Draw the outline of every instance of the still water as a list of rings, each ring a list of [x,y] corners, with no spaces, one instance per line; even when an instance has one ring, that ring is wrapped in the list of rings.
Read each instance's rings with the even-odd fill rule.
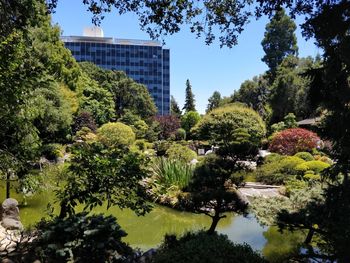
[[[210,226],[211,219],[205,215],[201,215],[185,212],[180,212],[163,206],[155,205],[152,211],[146,215],[138,217],[135,213],[128,209],[120,210],[119,208],[113,207],[107,210],[105,207],[98,207],[93,210],[93,213],[103,213],[107,215],[114,215],[123,229],[129,234],[124,240],[133,247],[145,250],[156,247],[161,243],[165,234],[172,233],[179,235],[187,231],[193,230],[206,229]],[[304,236],[302,233],[279,233],[275,227],[261,227],[252,215],[246,217],[234,215],[232,213],[220,221],[217,230],[219,232],[228,235],[229,239],[237,243],[246,243],[253,247],[253,249],[260,251],[264,256],[272,262],[280,262],[282,256],[296,251],[298,242],[302,241]],[[26,198],[26,204],[25,206],[23,196],[13,193],[11,197],[16,198],[20,204],[20,215],[22,223],[25,227],[29,227],[39,221],[43,216],[47,215],[47,206],[50,202],[58,214],[58,206],[55,202],[54,192],[45,191]],[[2,201],[5,197],[4,185],[0,185],[0,198]]]

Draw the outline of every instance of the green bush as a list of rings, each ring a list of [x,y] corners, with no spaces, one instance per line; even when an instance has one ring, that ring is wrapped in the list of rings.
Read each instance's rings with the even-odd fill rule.
[[[305,163],[306,162],[302,159],[298,157],[292,156],[288,156],[284,158],[280,161],[281,168],[281,172],[283,172],[289,174],[296,174],[297,172],[296,167],[301,164]]]
[[[303,177],[305,180],[310,181],[317,181],[321,180],[321,176],[318,174],[316,174],[312,171],[307,171]]]
[[[37,227],[36,238],[29,244],[30,248],[25,262],[33,262],[38,259],[42,262],[74,262],[78,263],[93,262],[121,262],[133,254],[133,250],[125,243],[120,238],[127,236],[117,223],[115,217],[111,216],[98,215],[88,216],[87,213],[81,213],[64,219],[56,218],[51,221],[43,221],[39,223]]]
[[[270,163],[279,161],[285,157],[277,153],[272,153],[268,155],[264,158],[264,163]]]
[[[153,261],[155,263],[204,263],[202,262],[211,263],[232,263],[236,262],[245,263],[255,263],[268,262],[264,259],[247,244],[235,244],[231,241],[230,241],[226,235],[218,234],[208,235],[206,232],[202,231],[197,233],[186,233],[185,235],[178,239],[173,235],[166,236],[164,242],[161,246]]]
[[[154,182],[161,193],[166,192],[168,188],[175,187],[181,190],[188,186],[190,181],[193,176],[193,166],[185,163],[179,160],[170,160],[163,158],[158,158],[154,160],[152,171],[153,169],[155,181]]]
[[[197,157],[197,154],[192,150],[186,146],[183,146],[179,144],[172,144],[168,149],[166,152],[166,156],[167,155],[169,159],[174,160],[178,160],[188,163],[194,159],[198,158]]]
[[[315,172],[315,174],[318,174],[330,166],[329,164],[321,161],[316,160],[314,161],[310,161],[305,163],[305,164],[308,168],[308,170],[311,170]]]
[[[185,140],[186,138],[186,132],[183,128],[179,128],[176,132],[175,136],[177,141]]]
[[[46,144],[42,146],[41,153],[44,156],[49,160],[53,161],[59,159],[57,158],[63,157],[63,146],[60,144],[54,143],[50,143],[52,144]]]
[[[154,148],[157,154],[157,156],[163,156],[165,155],[167,150],[169,149],[172,144],[173,143],[165,140],[159,140],[154,143]]]
[[[213,141],[220,145],[223,142],[223,145],[228,143],[229,144],[237,142],[240,138],[240,133],[235,131],[244,131],[248,134],[248,139],[253,145],[260,145],[262,138],[264,138],[266,133],[265,125],[259,114],[252,109],[238,104],[228,104],[228,105],[217,108],[211,111],[203,117],[195,127],[190,131],[195,133],[199,139]]]
[[[114,122],[116,123],[108,123],[103,125],[98,129],[97,133],[99,141],[105,145],[109,147],[111,147],[130,146],[135,140],[135,134],[132,129],[132,128],[124,124],[119,122]]]
[[[306,162],[300,158],[292,156],[286,156],[288,157],[276,158],[276,161],[266,163],[259,167],[256,171],[256,180],[260,182],[271,184],[282,184],[294,176],[301,173],[296,167]]]
[[[299,180],[295,178],[290,178],[292,179],[287,180],[285,184],[286,194],[288,196],[290,196],[290,193],[295,190],[299,190],[304,189],[308,187],[308,183],[303,180]]]
[[[307,152],[299,152],[297,153],[293,156],[298,157],[306,161],[313,161],[314,159],[314,158],[311,153]]]
[[[143,151],[148,149],[152,149],[153,147],[153,143],[151,143],[143,139],[140,139],[136,140],[134,144],[138,147],[139,150]]]

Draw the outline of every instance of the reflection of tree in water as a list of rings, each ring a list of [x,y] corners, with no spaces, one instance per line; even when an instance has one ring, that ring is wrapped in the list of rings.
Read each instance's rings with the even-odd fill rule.
[[[163,239],[165,234],[172,234],[181,235],[187,231],[195,230],[206,229],[210,226],[211,222],[210,218],[204,215],[200,215],[191,213],[177,211],[166,207],[156,206],[151,212],[145,216],[138,217],[132,212],[128,210],[123,210],[123,212],[114,211],[115,209],[110,210],[111,214],[115,215],[123,229],[128,233],[128,236],[124,239],[131,244],[139,247],[146,248],[157,246]],[[228,226],[233,223],[234,216],[231,212],[226,218],[219,223],[219,228]]]
[[[283,231],[283,233],[279,232],[277,227],[268,227],[268,230],[263,233],[264,237],[266,238],[267,242],[262,250],[262,254],[272,263],[276,262],[283,262],[283,260],[292,255],[295,255],[299,253],[300,247],[305,238],[305,233],[300,232],[296,231],[295,232]]]

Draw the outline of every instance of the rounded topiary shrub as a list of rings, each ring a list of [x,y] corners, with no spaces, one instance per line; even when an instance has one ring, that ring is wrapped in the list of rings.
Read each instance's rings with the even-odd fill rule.
[[[119,122],[114,122],[116,123],[108,123],[103,125],[97,130],[98,140],[102,143],[109,147],[128,146],[129,146],[135,142],[135,134],[130,126],[124,124]]]
[[[255,144],[260,144],[262,138],[265,136],[266,130],[264,122],[258,113],[252,109],[240,104],[228,104],[228,105],[214,109],[204,116],[192,130],[200,139],[211,140],[218,143],[223,141],[226,142],[234,142],[240,139],[242,130],[247,134],[251,143]]]
[[[178,144],[172,144],[168,149],[166,152],[166,156],[167,155],[169,159],[174,160],[179,160],[187,163],[197,158],[197,156],[196,152],[195,152],[186,146],[185,146]]]
[[[228,239],[226,235],[218,234],[208,235],[206,232],[202,231],[197,233],[188,233],[179,239],[172,235],[170,236],[166,236],[165,240],[152,262],[157,263],[200,263],[204,262],[209,263],[231,263],[235,262],[246,263],[254,263],[267,262],[247,244],[235,244]]]
[[[308,152],[312,151],[312,149],[316,148],[317,144],[320,140],[316,133],[300,128],[293,128],[291,129],[287,129],[280,132],[274,134],[270,143],[269,148],[270,151],[286,155],[293,155],[299,152]]]
[[[313,161],[314,159],[314,158],[311,153],[307,152],[299,152],[297,153],[293,156],[298,157],[306,161]]]

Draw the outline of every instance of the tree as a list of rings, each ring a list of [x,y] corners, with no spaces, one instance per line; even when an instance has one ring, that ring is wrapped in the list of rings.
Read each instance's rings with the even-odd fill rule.
[[[251,80],[247,80],[242,83],[238,91],[235,91],[231,98],[231,102],[239,102],[244,103],[248,106],[252,108],[259,113],[262,118],[267,122],[268,122],[271,116],[271,111],[269,103],[270,88],[268,84],[267,77],[266,75],[260,75],[262,76],[255,77]]]
[[[233,178],[232,173],[240,169],[236,164],[236,160],[213,155],[209,155],[195,168],[194,175],[186,190],[190,193],[183,202],[180,196],[180,201],[187,210],[197,213],[201,213],[209,216],[212,220],[211,227],[207,230],[208,234],[214,234],[215,230],[220,219],[225,218],[224,212],[245,213],[249,202],[240,194],[236,188],[236,186],[242,183],[242,179]],[[237,179],[232,183],[231,179]]]
[[[250,246],[246,245],[235,244],[230,241],[227,236],[220,234],[207,235],[205,232],[201,231],[196,233],[185,233],[182,237],[178,238],[173,235],[166,235],[164,242],[157,251],[156,255],[153,259],[155,263],[184,263],[186,262],[199,263],[204,261],[208,263],[214,263],[218,262],[225,263],[239,262],[244,263],[261,263],[266,262],[258,253],[254,252]]]
[[[75,214],[75,208],[78,203],[85,205],[85,209],[89,210],[98,205],[102,205],[106,200],[108,208],[113,205],[119,206],[121,208],[129,208],[133,210],[138,214],[143,214],[149,211],[150,207],[145,198],[146,194],[144,187],[140,183],[147,175],[147,168],[148,159],[140,153],[129,151],[128,147],[120,144],[119,147],[107,148],[98,142],[88,143],[83,142],[75,145],[72,150],[73,157],[68,168],[68,172],[67,181],[63,188],[57,192],[57,197],[60,203],[61,209],[59,217],[64,218]]]
[[[243,145],[247,146],[251,145],[251,150],[256,149],[266,132],[265,125],[258,113],[248,107],[238,104],[228,104],[228,105],[215,109],[205,115],[193,129],[193,131],[197,137],[204,140],[208,140],[213,144],[219,146],[219,152],[223,152],[223,155],[227,155],[236,160],[240,158],[246,158],[247,154],[246,149]]]
[[[262,59],[268,66],[273,77],[275,73],[278,66],[286,56],[291,55],[297,55],[298,49],[297,44],[297,40],[294,31],[296,30],[296,26],[293,20],[285,13],[284,9],[279,9],[275,14],[271,20],[266,26],[266,30],[261,44],[262,44],[265,54],[265,55]]]
[[[84,72],[97,82],[100,87],[107,93],[111,94],[114,106],[114,111],[118,119],[128,110],[144,119],[146,119],[155,115],[157,111],[157,109],[151,96],[146,86],[137,83],[127,76],[124,72],[111,70],[105,70],[89,62],[82,62],[80,65]]]
[[[181,118],[181,126],[186,132],[187,137],[190,138],[191,136],[191,129],[199,122],[201,118],[199,114],[195,111],[187,111]]]
[[[120,260],[124,260],[133,255],[133,249],[121,240],[127,235],[121,228],[117,222],[115,217],[102,215],[89,215],[85,212],[74,215],[68,218],[59,218],[55,217],[53,220],[47,221],[42,220],[36,227],[36,237],[30,244],[24,245],[23,251],[17,251],[21,253],[17,261],[32,262],[39,259],[46,262],[67,262],[72,261],[81,263],[86,262],[116,262]]]
[[[308,98],[310,79],[302,75],[307,70],[299,63],[304,61],[301,61],[297,58],[292,56],[287,56],[278,67],[275,73],[275,79],[271,87],[270,103],[272,108],[272,113],[271,122],[279,122],[289,113],[293,113],[299,117],[310,117],[307,115],[311,114]]]
[[[91,114],[91,113],[85,111],[81,111],[77,116],[75,116],[72,130],[73,130],[74,133],[76,133],[82,129],[83,127],[87,127],[88,128],[93,132],[97,131],[97,127],[94,119]]]
[[[187,112],[192,111],[196,111],[195,107],[195,103],[194,94],[192,92],[192,88],[189,80],[187,78],[186,85],[186,90],[185,94],[186,94],[184,107],[182,108]]]
[[[212,110],[220,106],[221,99],[221,95],[218,91],[214,91],[214,92],[210,98],[209,96],[207,108],[206,113],[207,111],[207,113]]]
[[[307,243],[318,239],[313,239],[314,234],[321,238],[320,242],[321,252],[309,249],[307,255],[312,258],[346,262],[350,260],[350,254],[347,243],[350,242],[350,229],[346,221],[349,214],[350,201],[349,182],[350,169],[348,160],[350,159],[350,136],[348,132],[350,120],[349,107],[350,96],[349,79],[349,73],[350,63],[349,59],[350,52],[348,47],[349,39],[349,15],[350,3],[346,1],[342,1],[332,4],[328,4],[316,11],[314,16],[304,25],[304,29],[308,36],[314,36],[320,48],[324,49],[324,59],[321,67],[308,71],[312,77],[310,94],[314,105],[322,105],[327,112],[321,131],[324,137],[333,141],[332,157],[338,161],[323,173],[328,182],[328,186],[325,191],[323,202],[312,201],[305,209],[296,213],[285,212],[280,215],[279,222],[281,227],[292,229],[300,229],[307,228],[309,231],[306,239]]]
[[[171,102],[170,100],[171,107],[170,112],[171,110],[171,114],[177,116],[177,117],[181,117],[182,113],[180,108],[177,102],[173,96],[171,96]]]
[[[157,122],[159,125],[160,130],[159,134],[158,139],[162,140],[166,140],[172,138],[170,137],[175,136],[176,132],[180,127],[180,121],[178,117],[171,115],[167,115],[169,116],[158,116],[154,118],[155,122]]]
[[[234,173],[243,169],[239,162],[253,159],[256,155],[260,140],[265,136],[265,126],[260,116],[253,110],[245,106],[234,104],[224,106],[213,110],[206,114],[197,125],[193,129],[199,138],[209,140],[209,142],[219,147],[215,155],[207,156],[200,164],[196,166],[194,177],[188,187],[189,195],[183,202],[186,209],[198,213],[204,213],[212,218],[212,223],[208,231],[209,234],[213,234],[220,219],[224,217],[223,212],[245,212],[247,205],[247,201],[237,191],[236,187],[242,183],[242,178],[233,176]]]
[[[113,99],[113,95],[107,90],[101,87],[94,81],[86,77],[86,79],[82,88],[79,93],[80,109],[84,111],[90,112],[94,118],[95,122],[99,125],[104,125],[102,124],[115,120],[115,103]]]

